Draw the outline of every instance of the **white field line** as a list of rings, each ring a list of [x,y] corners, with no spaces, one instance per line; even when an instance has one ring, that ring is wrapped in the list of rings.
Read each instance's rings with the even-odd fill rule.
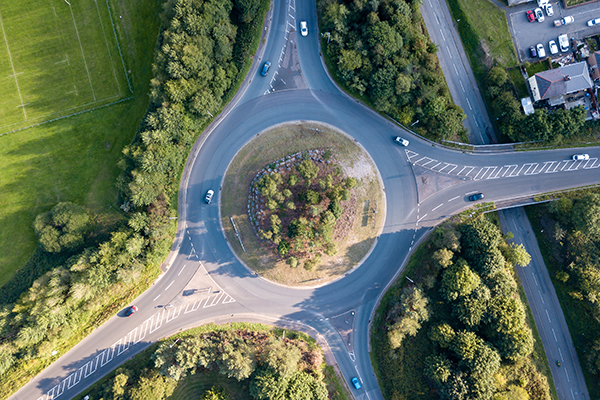
[[[102,21],[100,12],[97,0],[93,0],[96,6],[97,11],[100,25],[102,30],[109,57],[114,78],[117,85],[119,96],[121,96],[121,91],[113,61],[111,52],[110,51],[108,40],[105,31]]]
[[[95,101],[97,100],[93,87],[91,80],[91,78],[84,53],[78,30],[71,5],[67,3],[71,12],[74,26],[79,43],[80,48],[84,64],[88,78],[89,83],[91,88],[94,100]]]
[[[0,26],[2,30],[8,54],[9,59],[11,66],[17,89],[21,104],[21,108],[22,108],[25,120],[27,120],[27,117],[22,97],[18,83],[17,75],[14,66],[12,59],[12,56],[10,51],[9,46],[2,19],[1,12],[0,15]]]
[[[113,29],[113,31],[118,50],[122,63],[123,68],[128,86],[129,89],[132,94],[134,92],[133,91],[125,65],[123,58],[122,52],[120,46],[117,35],[116,30],[112,16],[112,15],[108,1],[109,0],[106,0],[106,3],[109,15]]]

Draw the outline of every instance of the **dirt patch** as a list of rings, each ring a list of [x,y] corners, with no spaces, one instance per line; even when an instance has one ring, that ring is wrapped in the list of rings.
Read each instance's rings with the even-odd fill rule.
[[[380,177],[374,163],[366,152],[349,137],[329,127],[314,123],[305,122],[278,126],[258,135],[243,148],[238,153],[229,166],[224,179],[220,206],[222,225],[226,236],[236,254],[247,266],[266,278],[287,285],[319,285],[338,278],[351,269],[369,252],[382,228],[384,219],[385,201]],[[335,230],[334,237],[337,242],[338,253],[334,256],[322,255],[321,264],[311,271],[300,267],[292,268],[259,239],[250,221],[248,214],[249,189],[258,172],[271,163],[296,153],[313,149],[330,150],[333,155],[332,160],[343,169],[344,175],[354,177],[359,181],[359,185],[353,191],[353,196],[344,204],[350,211],[343,214],[343,220],[338,221],[343,228]]]

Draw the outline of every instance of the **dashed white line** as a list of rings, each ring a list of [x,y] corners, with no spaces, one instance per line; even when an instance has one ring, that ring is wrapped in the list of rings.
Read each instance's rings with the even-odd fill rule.
[[[165,289],[165,291],[169,289],[170,287],[174,282],[173,280]]]
[[[444,32],[440,30],[440,34],[441,34],[444,41],[446,41],[445,37],[443,33]]]
[[[558,342],[556,334],[554,329],[552,328],[553,335],[556,342]]]
[[[565,366],[565,372],[568,383],[569,381],[570,383],[570,379],[567,368]]]
[[[185,269],[186,265],[184,263],[184,266],[183,266],[178,274],[178,277],[184,269]]]
[[[459,74],[457,69],[456,64],[453,64],[453,66],[457,75]]]
[[[539,292],[538,290],[540,297],[540,298],[543,304],[545,304],[544,298],[543,297],[540,290]]]
[[[152,300],[155,301],[161,296],[160,294],[155,298]]]
[[[536,278],[535,274],[532,275],[535,282],[536,286],[540,286],[539,285]]]
[[[454,197],[448,200],[448,202],[458,199],[460,196],[455,196],[457,197]]]
[[[443,203],[439,205],[432,209],[432,211],[434,211],[444,205],[443,204]]]
[[[451,59],[453,59],[452,54],[452,53],[449,48],[450,47],[446,46],[448,53]]]
[[[465,98],[468,104],[470,110],[472,110],[472,107],[470,103],[468,98]]]
[[[417,224],[419,222],[427,216],[429,214],[426,214],[424,215],[420,218],[417,220]]]
[[[462,89],[463,93],[466,93],[464,86],[462,82],[463,81],[459,81],[460,84]]]
[[[562,352],[560,348],[560,346],[558,349],[560,356],[562,362],[564,362],[564,356],[563,358]]]
[[[551,323],[551,320],[547,309],[545,309],[545,312],[547,316],[549,323]]]

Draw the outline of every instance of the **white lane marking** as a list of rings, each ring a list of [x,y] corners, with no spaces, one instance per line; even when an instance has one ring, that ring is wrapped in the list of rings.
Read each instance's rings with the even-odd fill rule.
[[[353,361],[351,362],[355,362],[355,360],[356,360],[354,352],[348,352],[349,355],[351,360]]]
[[[545,312],[547,316],[549,323],[551,323],[551,320],[547,309],[545,309]]]
[[[470,110],[472,110],[472,107],[470,103],[468,98],[465,98],[468,104]]]
[[[444,32],[440,30],[440,32],[444,41],[446,41],[445,37],[443,33]]]
[[[439,205],[432,209],[432,211],[434,211],[444,205],[443,204],[443,203]]]
[[[419,222],[427,216],[429,214],[426,214],[424,215],[420,218],[417,220],[417,224]]]
[[[160,294],[155,298],[154,299],[153,301],[156,301],[161,295]]]
[[[433,6],[431,2],[431,0],[429,0],[430,7],[434,7]]]
[[[544,298],[543,297],[540,290],[539,292],[538,290],[538,292],[540,296],[540,298],[543,304],[545,304]]]
[[[575,399],[572,387],[570,390],[571,391],[572,399]]]
[[[565,366],[565,372],[567,379],[568,382],[570,382],[570,380],[567,368]]]
[[[564,362],[564,356],[563,358],[562,352],[560,348],[560,346],[558,349],[560,356],[562,362]]]
[[[460,84],[462,89],[463,93],[466,93],[464,86],[462,82],[463,81],[459,81]]]
[[[453,64],[453,66],[457,75],[459,74],[457,69],[456,64]]]
[[[446,46],[448,53],[451,59],[453,59],[452,54],[452,53],[449,48],[450,47]]]
[[[174,282],[173,280],[165,289],[165,291],[169,289],[170,287]]]
[[[456,197],[449,199],[448,202],[458,199],[460,196],[456,196]]]
[[[553,335],[555,339],[556,343],[558,341],[557,338],[556,334],[554,329],[552,328]]]
[[[185,269],[186,265],[184,263],[184,266],[183,266],[178,274],[178,277],[184,269]]]
[[[540,286],[539,285],[537,281],[535,274],[532,275],[534,280],[536,284],[536,286]]]

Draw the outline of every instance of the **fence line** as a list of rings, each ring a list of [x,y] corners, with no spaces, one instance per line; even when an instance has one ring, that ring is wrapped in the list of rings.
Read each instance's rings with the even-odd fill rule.
[[[122,63],[123,68],[125,75],[128,87],[131,93],[133,93],[133,91],[125,65],[122,53],[117,35],[116,30],[112,16],[112,13],[110,9],[109,1],[107,0],[106,1],[107,7],[112,26],[118,50]]]

